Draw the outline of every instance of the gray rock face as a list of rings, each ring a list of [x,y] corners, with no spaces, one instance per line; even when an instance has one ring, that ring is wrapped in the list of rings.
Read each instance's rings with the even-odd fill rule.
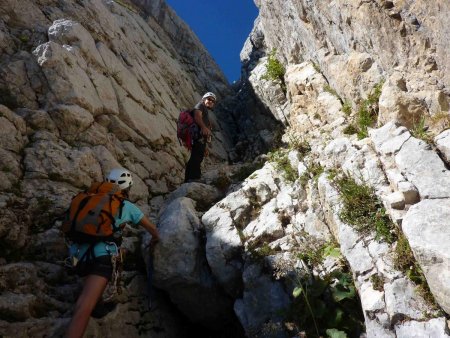
[[[342,171],[354,178],[357,183],[371,186],[382,201],[392,219],[401,227],[409,210],[415,210],[412,206],[421,200],[446,198],[449,192],[447,181],[448,170],[436,152],[422,141],[413,137],[406,127],[414,127],[426,111],[435,112],[446,108],[445,103],[437,108],[435,104],[440,91],[445,85],[433,86],[424,85],[413,70],[405,71],[411,67],[407,60],[394,70],[385,54],[379,55],[375,44],[361,52],[357,44],[364,44],[362,35],[351,33],[355,45],[347,46],[348,40],[338,38],[347,34],[348,26],[356,25],[367,33],[377,21],[384,30],[379,14],[380,8],[371,8],[372,4],[361,4],[366,14],[374,10],[369,27],[364,27],[358,14],[348,13],[344,19],[342,15],[347,9],[335,13],[334,3],[324,9],[321,4],[292,1],[277,3],[260,1],[261,12],[255,31],[261,30],[264,35],[264,43],[259,44],[258,54],[276,47],[278,57],[286,66],[286,80],[289,128],[283,139],[295,147],[292,136],[308,141],[312,151],[299,164],[297,159],[291,160],[304,177],[311,177],[308,168],[320,165],[327,171]],[[323,174],[318,180],[318,196],[307,190],[309,203],[300,207],[308,210],[306,214],[296,216],[297,220],[318,219],[323,221],[340,245],[341,252],[348,262],[355,278],[355,285],[359,292],[365,317],[366,332],[369,337],[395,337],[399,331],[405,336],[416,320],[424,322],[423,329],[433,331],[434,323],[427,316],[434,312],[415,291],[414,287],[404,274],[393,267],[393,248],[388,244],[374,240],[374,234],[364,237],[339,218],[340,203],[339,194]],[[378,123],[387,123],[380,128],[369,130],[369,138],[358,141],[352,136],[344,136],[344,127],[355,121],[354,112],[344,112],[343,102],[350,102],[353,110],[372,90],[373,86],[386,78],[378,104],[380,113]],[[262,71],[257,67],[247,69],[254,78],[253,85],[274,113],[278,116],[279,105],[266,99],[274,89],[265,89],[266,84],[257,77]],[[260,215],[269,226],[275,224],[263,206]],[[381,278],[384,285],[381,292],[372,280],[375,275]],[[250,226],[256,224],[259,232],[261,228],[256,218],[250,222],[244,233],[253,233]],[[445,132],[435,140],[444,140],[438,146],[445,155]],[[433,334],[446,337],[445,323]],[[241,53],[247,59],[252,58],[248,48]],[[442,209],[438,217],[448,218]],[[330,31],[335,24],[340,30]],[[437,80],[437,72],[429,75]],[[441,229],[440,234],[446,236],[446,231]],[[370,42],[382,41],[376,37]],[[320,238],[322,233],[312,231]],[[414,55],[423,53],[417,49]],[[314,63],[302,61],[312,59]]]
[[[411,5],[405,2],[381,2],[377,1],[347,4],[336,2],[329,4],[297,0],[281,1],[258,1],[259,15],[253,33],[262,32],[264,43],[259,43],[258,53],[276,48],[280,59],[285,64],[295,64],[307,60],[313,60],[327,78],[330,84],[342,97],[354,99],[370,90],[373,85],[396,71],[401,73],[404,80],[403,97],[397,95],[388,106],[398,109],[399,121],[412,121],[415,113],[427,109],[434,113],[448,110],[448,91],[444,100],[437,99],[445,86],[448,90],[450,61],[448,49],[443,42],[448,39],[449,31],[444,18],[450,11],[450,5],[444,1],[436,1],[431,5],[425,1],[419,1]],[[242,59],[248,59],[248,53],[243,53]],[[391,110],[389,121],[396,114]],[[386,85],[386,93],[391,91]],[[408,115],[402,116],[403,112]]]
[[[193,322],[197,322],[212,328],[221,327],[223,321],[230,321],[232,300],[224,295],[213,278],[209,271],[202,247],[200,243],[200,221],[196,215],[193,200],[182,197],[171,202],[160,217],[159,228],[161,239],[161,243],[156,246],[154,257],[154,281],[156,286],[167,291],[173,301]]]
[[[287,337],[280,322],[282,321],[282,317],[281,313],[288,308],[290,302],[289,297],[286,293],[281,283],[273,282],[270,277],[262,272],[262,266],[258,264],[248,266],[244,269],[243,278],[244,284],[250,286],[250,290],[244,290],[243,297],[235,302],[234,309],[241,323],[249,335],[260,331],[267,324],[268,328],[267,332],[267,336],[274,337]],[[270,324],[274,325],[271,328]]]
[[[404,219],[402,228],[407,237],[415,256],[422,267],[428,283],[437,301],[447,313],[450,311],[450,287],[448,281],[450,277],[449,264],[450,266],[449,248],[450,232],[448,223],[450,219],[450,201],[447,199],[438,199],[434,200],[425,200],[415,205],[409,210]]]
[[[440,338],[446,338],[450,336],[446,327],[445,319],[441,318],[436,318],[426,322],[415,321],[411,321],[397,328],[396,329],[396,336],[399,338],[418,338],[426,336]]]
[[[435,141],[436,145],[440,151],[443,155],[447,163],[450,163],[450,131],[448,130],[447,130],[436,136]]]

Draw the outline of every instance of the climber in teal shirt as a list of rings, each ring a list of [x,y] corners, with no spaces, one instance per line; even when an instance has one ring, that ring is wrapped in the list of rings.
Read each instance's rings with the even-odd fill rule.
[[[128,223],[137,224],[143,219],[144,215],[140,209],[132,203],[126,200],[125,199],[123,206],[122,213],[121,217],[117,216],[115,219],[116,224],[121,224]],[[115,242],[98,242],[93,248],[93,252],[95,257],[109,256],[118,254],[118,248]],[[80,262],[86,261],[87,259],[86,251],[90,248],[90,244],[86,243],[78,244],[80,243],[72,243],[70,247],[70,256],[76,258]]]
[[[113,267],[112,258],[118,254],[118,246],[117,241],[113,242],[101,241],[95,244],[83,243],[73,243],[70,247],[70,253],[78,274],[86,278],[82,292],[77,300],[71,321],[66,334],[66,338],[82,337],[88,324],[90,316],[95,306],[101,297],[113,273]],[[115,224],[120,225],[128,222],[141,225],[152,235],[151,244],[156,244],[159,240],[159,234],[155,224],[152,223],[142,212],[139,208],[129,201],[125,200],[119,217],[115,217]],[[114,169],[107,175],[106,181],[117,184],[126,198],[133,183],[131,174],[127,169],[120,168]]]

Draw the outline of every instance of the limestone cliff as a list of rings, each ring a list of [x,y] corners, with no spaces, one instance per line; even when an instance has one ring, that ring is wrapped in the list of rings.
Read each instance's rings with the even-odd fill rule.
[[[0,336],[62,336],[81,281],[62,265],[67,254],[58,219],[75,193],[120,164],[132,170],[136,181],[131,198],[160,224],[161,240],[154,252],[154,284],[157,289],[158,310],[148,311],[145,300],[148,235],[127,226],[124,243],[129,255],[122,282],[123,292],[113,300],[119,305],[101,320],[90,320],[87,336],[172,337],[189,336],[186,320],[213,334],[229,337],[295,337],[305,333],[342,336],[337,327],[352,337],[449,337],[450,219],[450,145],[449,30],[446,19],[450,14],[449,1],[367,0],[357,1],[255,0],[261,12],[241,52],[242,80],[232,89],[193,33],[163,1],[57,0],[0,0],[0,241]],[[176,143],[175,123],[179,109],[195,102],[205,90],[217,91],[222,102],[216,111],[218,126],[209,164],[213,165],[202,183],[180,184],[187,153]],[[359,204],[347,206],[343,184],[352,184],[352,194],[367,193]],[[310,317],[302,299],[316,293],[316,319]],[[350,213],[362,216],[365,203],[372,222],[355,225]],[[275,62],[284,72],[273,79],[266,72]],[[276,120],[284,129],[281,143],[275,143]],[[248,159],[253,163],[225,165],[227,159]],[[328,302],[332,299],[354,301],[346,308]],[[326,291],[317,292],[313,282],[328,283]],[[254,159],[263,148],[282,146]]]
[[[134,173],[135,184],[131,197],[148,214],[152,214],[152,206],[159,205],[163,195],[180,185],[188,153],[180,146],[176,137],[176,121],[180,109],[193,106],[205,91],[214,91],[221,100],[230,93],[231,89],[221,71],[188,26],[162,1],[147,4],[127,1],[33,1],[1,0],[0,5],[0,187],[1,291],[1,336],[12,336],[17,329],[22,336],[61,335],[69,317],[65,313],[70,310],[79,287],[76,280],[65,272],[62,262],[68,254],[56,219],[62,215],[73,195],[98,180],[112,167],[125,166]],[[96,335],[111,336],[110,331],[123,336],[128,332],[139,332],[138,323],[149,321],[131,310],[120,309],[125,314],[119,331],[114,325],[107,328],[93,327]],[[227,159],[230,135],[222,132],[219,124],[215,131],[215,139],[210,162]],[[142,288],[143,277],[131,272],[126,282],[136,285],[127,298]],[[164,326],[166,334],[177,336],[177,325],[154,323],[141,330],[150,332],[154,326]],[[128,247],[139,253],[139,232],[129,230]],[[163,306],[161,322],[174,316]],[[126,307],[132,309],[138,306],[131,301]]]
[[[288,272],[306,270],[294,267],[302,261],[288,256],[308,248],[315,239],[329,243],[330,237],[338,242],[342,255],[348,263],[359,293],[368,337],[448,336],[449,262],[448,200],[450,196],[448,151],[450,119],[449,111],[450,93],[448,73],[450,58],[446,42],[450,35],[444,18],[450,14],[450,3],[443,1],[342,1],[321,2],[294,0],[290,1],[255,1],[261,12],[241,54],[245,74],[258,97],[287,128],[283,137],[286,147],[268,158],[293,183],[291,188],[283,187],[283,180],[274,182],[262,171],[251,175],[234,200],[229,196],[202,217],[214,242],[225,242],[211,247],[212,262],[231,261],[225,268],[213,264],[213,269],[225,287],[232,287],[237,280],[227,277],[230,271],[244,279],[243,296],[235,302],[235,311],[247,333],[272,331],[274,336],[293,335],[292,328],[274,314],[274,308],[281,307],[291,284],[289,274],[280,280],[284,291],[276,283],[255,283],[260,273],[247,258],[240,269],[233,263],[242,244],[249,252],[255,242],[261,245],[260,252],[266,252],[263,267],[267,275],[280,276],[278,262],[289,262]],[[378,215],[371,223],[378,226],[367,232],[361,231],[344,211],[347,197],[342,186],[343,178],[354,180],[355,186],[371,188],[379,200]],[[415,267],[419,266],[435,300],[447,314],[434,312],[413,283]],[[382,238],[377,220],[385,212],[396,223]],[[266,76],[275,63],[283,65],[283,73],[273,78]],[[414,255],[409,266],[401,266],[398,259],[408,255],[409,244]],[[354,215],[362,211],[363,203],[348,207]],[[318,277],[329,267],[326,260],[319,264]],[[258,300],[270,291],[273,299]],[[267,255],[264,244],[273,250]],[[235,231],[227,227],[230,223],[237,227]]]

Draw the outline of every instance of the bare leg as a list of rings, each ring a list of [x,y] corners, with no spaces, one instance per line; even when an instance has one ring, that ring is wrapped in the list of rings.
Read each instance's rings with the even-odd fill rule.
[[[96,275],[89,275],[86,279],[82,292],[77,301],[75,307],[72,319],[67,330],[66,338],[81,338],[85,331],[89,321],[91,313],[97,302],[100,298],[108,282],[108,279],[104,277]]]

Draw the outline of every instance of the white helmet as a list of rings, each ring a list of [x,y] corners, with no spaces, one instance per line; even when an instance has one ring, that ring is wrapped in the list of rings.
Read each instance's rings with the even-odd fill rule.
[[[208,92],[204,94],[202,98],[202,100],[206,99],[206,98],[210,97],[214,99],[215,102],[216,100],[216,96],[215,94],[211,92]]]
[[[114,183],[118,185],[122,191],[123,190],[126,189],[132,186],[133,184],[131,173],[127,170],[123,168],[116,168],[112,170],[111,170],[109,174],[107,175],[106,180],[108,182]]]

